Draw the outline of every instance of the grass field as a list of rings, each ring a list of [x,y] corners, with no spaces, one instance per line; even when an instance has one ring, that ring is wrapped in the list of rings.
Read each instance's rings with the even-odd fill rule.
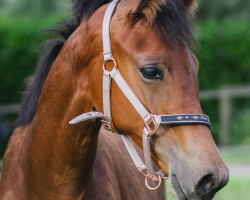
[[[250,163],[250,146],[241,146],[243,147],[234,148],[230,149],[230,150],[226,148],[225,149],[221,149],[222,155],[222,156],[224,160],[227,164],[246,163]]]
[[[249,174],[244,177],[238,177],[232,174],[229,180],[229,182],[227,186],[225,186],[225,188],[218,192],[214,199],[217,200],[246,200],[250,199],[250,178]],[[222,148],[222,154],[224,161],[228,164],[249,164],[250,162],[250,147],[248,146],[238,148],[229,150],[229,151],[225,149],[224,151]]]
[[[217,193],[214,199],[217,200],[246,200],[250,199],[250,177],[242,178],[235,177],[231,177],[227,186],[223,189]]]

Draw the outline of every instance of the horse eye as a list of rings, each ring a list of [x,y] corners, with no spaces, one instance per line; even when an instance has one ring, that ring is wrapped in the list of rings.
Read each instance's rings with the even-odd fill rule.
[[[145,78],[150,79],[157,79],[162,80],[163,78],[163,74],[161,70],[159,68],[155,67],[143,67],[145,68],[140,68],[140,71]]]

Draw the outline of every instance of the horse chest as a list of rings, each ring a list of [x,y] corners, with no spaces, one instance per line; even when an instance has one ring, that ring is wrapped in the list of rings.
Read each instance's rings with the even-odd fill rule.
[[[155,191],[151,191],[147,189],[144,183],[144,179],[138,171],[134,169],[133,163],[129,161],[131,159],[124,145],[120,136],[111,133],[103,130],[101,130],[99,137],[98,146],[96,154],[96,157],[93,169],[93,174],[92,179],[84,194],[83,200],[89,200],[87,199],[96,200],[112,200],[127,199],[136,200],[140,199],[144,200],[151,199],[165,199],[165,194],[164,185],[162,185],[160,189]],[[142,152],[138,147],[137,150],[140,154]]]

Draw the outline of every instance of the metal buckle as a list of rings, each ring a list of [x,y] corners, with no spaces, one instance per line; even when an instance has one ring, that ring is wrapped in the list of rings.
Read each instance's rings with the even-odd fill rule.
[[[157,124],[155,120],[154,115],[151,115],[151,118],[146,122],[144,124],[146,128],[149,132],[149,136],[153,135],[158,129],[160,125],[161,124]]]
[[[114,133],[115,131],[117,133],[118,132],[114,126],[115,125],[107,121],[103,120],[101,120],[101,121],[104,126],[105,130],[106,130],[110,131]]]

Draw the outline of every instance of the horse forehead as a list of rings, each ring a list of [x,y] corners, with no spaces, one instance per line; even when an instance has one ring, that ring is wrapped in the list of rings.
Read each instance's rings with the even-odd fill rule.
[[[166,55],[169,50],[168,47],[167,42],[161,40],[157,33],[153,31],[151,27],[147,24],[143,22],[139,22],[133,26],[129,25],[122,25],[124,28],[123,29],[116,27],[118,31],[113,36],[113,37],[120,45],[123,49],[131,54],[137,55],[139,57],[140,54],[144,54],[146,56],[157,56],[161,57],[165,55]],[[111,29],[112,31],[112,26]]]
[[[188,67],[192,64],[193,55],[190,55],[190,50],[186,47],[182,45],[170,45],[167,41],[160,38],[155,31],[154,31],[149,27],[145,26],[143,27],[135,27],[131,29],[128,29],[120,33],[116,38],[119,42],[120,46],[137,60],[138,64],[142,62],[142,65],[145,60],[152,60],[157,62],[166,63],[173,65],[177,64],[178,65],[182,65]]]

